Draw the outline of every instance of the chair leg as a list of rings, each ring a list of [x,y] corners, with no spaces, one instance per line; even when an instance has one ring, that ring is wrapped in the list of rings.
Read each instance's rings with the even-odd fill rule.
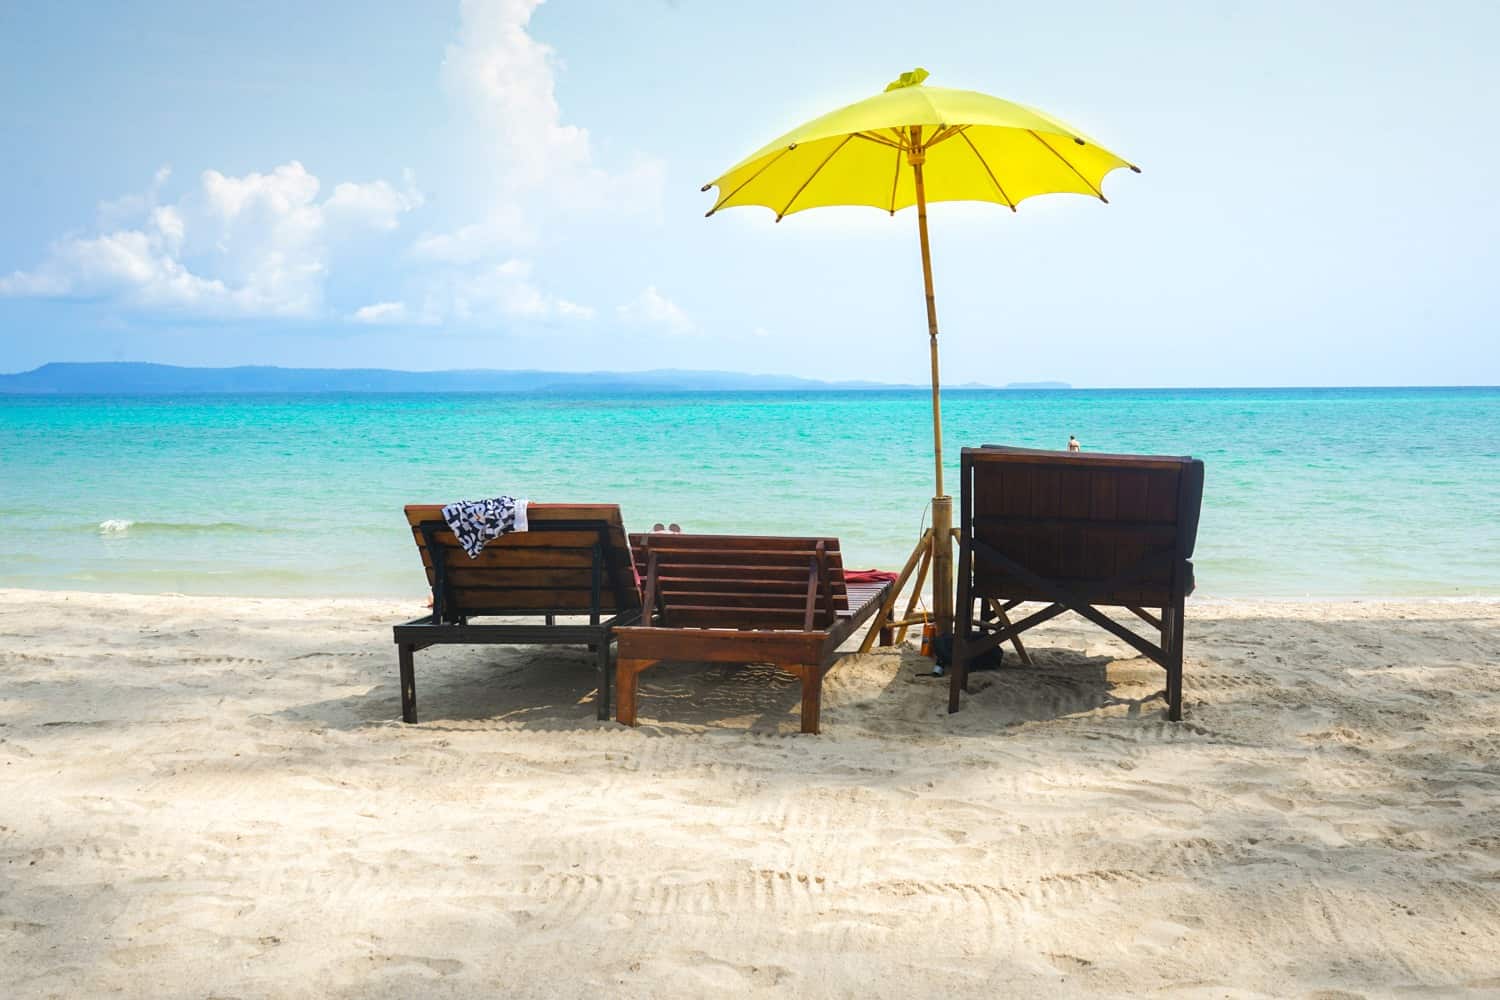
[[[598,693],[597,718],[601,721],[607,721],[610,716],[611,665],[610,660],[610,644],[607,638],[597,645]]]
[[[655,664],[656,660],[630,659],[616,656],[615,678],[616,720],[622,724],[634,727],[637,723],[637,704],[638,676],[640,672]]]
[[[1174,614],[1173,667],[1174,682],[1169,710],[1169,718],[1173,721],[1181,721],[1183,714],[1185,641],[1185,609],[1180,598]]]
[[[414,647],[409,644],[398,644],[398,654],[403,722],[413,724],[418,723],[414,677]]]
[[[882,626],[878,631],[878,639],[880,647],[889,647],[895,644],[894,628],[890,626]]]
[[[1176,722],[1182,719],[1184,642],[1185,638],[1184,602],[1179,598],[1174,606],[1162,610],[1162,644],[1165,651],[1167,681],[1166,688],[1169,720]]]
[[[802,693],[801,702],[801,733],[816,734],[820,732],[821,690],[824,673],[819,664],[808,664],[795,669],[800,673]]]
[[[1032,661],[1018,633],[1011,641],[1021,663],[1025,666],[1033,666]],[[1004,608],[996,601],[992,603],[992,609],[1003,627],[1010,628],[1011,622]]]

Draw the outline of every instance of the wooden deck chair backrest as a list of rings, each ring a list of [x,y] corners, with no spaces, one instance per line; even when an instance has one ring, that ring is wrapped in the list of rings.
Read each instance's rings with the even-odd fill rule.
[[[1042,577],[1075,591],[1087,592],[1090,605],[1162,607],[1171,603],[1173,585],[1192,587],[1174,575],[1193,554],[1203,491],[1203,462],[1185,457],[1069,453],[992,446],[962,451],[962,518],[972,526],[973,538]],[[983,546],[975,546],[972,596],[1035,600],[1047,598],[1019,576],[979,556]]]
[[[404,510],[434,594],[434,610],[444,622],[470,616],[613,613],[640,608],[640,598],[633,574],[629,547],[618,506],[599,504],[529,504],[528,513],[529,531],[503,535],[490,541],[472,560],[443,521],[441,505],[408,505]]]
[[[646,605],[643,621],[650,622],[653,608],[661,613],[660,623],[669,627],[822,630],[832,627],[838,615],[849,608],[838,539],[652,533],[630,536]]]

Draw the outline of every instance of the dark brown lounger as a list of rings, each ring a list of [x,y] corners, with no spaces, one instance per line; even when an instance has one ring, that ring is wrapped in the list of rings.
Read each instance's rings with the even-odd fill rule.
[[[433,599],[433,614],[393,627],[400,668],[403,721],[417,723],[413,652],[434,644],[585,644],[598,655],[598,719],[610,717],[610,642],[616,626],[640,620],[640,596],[618,506],[594,504],[529,504],[529,531],[504,535],[489,542],[476,559],[469,558],[443,520],[440,505],[410,505],[404,509],[425,568]],[[475,624],[472,619],[490,616],[540,618],[529,624]],[[557,623],[558,616],[586,616],[587,623]]]
[[[837,658],[840,645],[882,605],[891,584],[846,585],[837,539],[698,535],[658,533],[629,538],[643,584],[643,607],[648,609],[642,625],[617,628],[617,718],[623,724],[636,725],[637,675],[660,661],[697,661],[772,664],[801,677],[801,731],[818,733],[823,676]]]
[[[1070,609],[1110,632],[1165,669],[1169,719],[1181,720],[1185,597],[1194,591],[1192,557],[1200,513],[1205,468],[1200,460],[1182,457],[1074,453],[987,446],[962,450],[958,601],[949,711],[956,711],[967,681],[967,665],[973,657],[1004,642],[1017,641],[1021,633]],[[1123,607],[1152,627],[1160,641],[1151,642],[1102,612],[1101,607]],[[1044,602],[1046,607],[1012,623],[1008,614],[1023,602]]]

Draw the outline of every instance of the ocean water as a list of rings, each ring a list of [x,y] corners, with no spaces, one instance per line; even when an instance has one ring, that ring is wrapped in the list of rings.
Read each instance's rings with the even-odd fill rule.
[[[932,480],[929,398],[923,391],[795,393],[680,393],[656,395],[351,395],[147,397],[0,397],[0,586],[239,595],[418,595],[424,585],[401,506],[512,493],[540,501],[607,501],[620,503],[631,531],[672,520],[699,532],[836,533],[851,564],[899,569],[922,525]],[[1213,597],[1500,596],[1500,388],[1414,389],[950,391],[943,398],[949,488],[956,496],[959,447],[987,443],[1060,448],[1073,433],[1087,450],[1192,454],[1206,461],[1205,503],[1195,561],[1200,595]]]

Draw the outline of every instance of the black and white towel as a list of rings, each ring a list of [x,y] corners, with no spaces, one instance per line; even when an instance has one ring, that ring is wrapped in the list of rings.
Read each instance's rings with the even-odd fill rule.
[[[470,558],[476,558],[489,541],[506,533],[527,531],[527,499],[504,496],[476,501],[462,501],[444,506],[442,512],[444,519]]]

